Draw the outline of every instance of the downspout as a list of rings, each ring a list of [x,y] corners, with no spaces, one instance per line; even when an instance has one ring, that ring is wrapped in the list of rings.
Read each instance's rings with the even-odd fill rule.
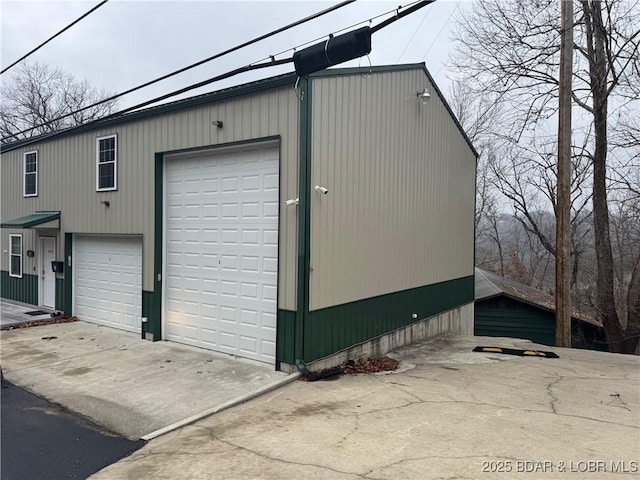
[[[294,355],[296,360],[304,360],[304,330],[309,314],[310,238],[310,202],[311,180],[311,82],[307,76],[299,78],[298,93],[300,102],[299,115],[299,184],[298,191],[299,195],[298,214],[297,289],[297,307],[295,329]]]

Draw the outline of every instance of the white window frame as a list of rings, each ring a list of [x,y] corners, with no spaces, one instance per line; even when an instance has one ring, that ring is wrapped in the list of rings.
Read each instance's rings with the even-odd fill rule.
[[[22,278],[23,274],[23,241],[22,234],[9,234],[9,276],[16,278]],[[18,256],[20,259],[20,270],[19,274],[12,273],[12,260],[14,256]],[[13,238],[20,238],[20,250],[19,254],[13,254]]]
[[[116,134],[106,135],[107,136],[98,137],[96,140],[96,191],[113,191],[117,190],[118,150],[118,142]],[[108,163],[113,163],[114,167],[114,176],[113,187],[103,188],[99,188],[100,182],[100,141],[112,138],[114,139],[114,160],[110,162],[102,162],[103,164]]]
[[[24,153],[23,160],[23,197],[34,197],[38,196],[38,173],[39,165],[38,150],[30,151]],[[26,193],[26,181],[27,175],[35,175],[35,193]],[[27,156],[35,154],[35,172],[27,172]]]

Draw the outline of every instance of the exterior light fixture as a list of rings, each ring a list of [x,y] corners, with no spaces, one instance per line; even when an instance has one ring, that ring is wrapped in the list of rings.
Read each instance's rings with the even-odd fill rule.
[[[223,127],[223,121],[219,120],[216,120],[211,122],[213,126],[217,127],[218,129],[222,129]]]
[[[106,207],[109,207],[110,206],[110,202],[106,200],[102,200],[104,201],[99,202]]]
[[[418,91],[417,93],[417,97],[421,99],[422,104],[424,104],[428,103],[431,97],[431,95],[426,87],[422,91]]]

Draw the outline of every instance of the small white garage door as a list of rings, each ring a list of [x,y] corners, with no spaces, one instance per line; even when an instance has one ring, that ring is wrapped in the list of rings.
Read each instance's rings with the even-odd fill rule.
[[[165,301],[164,322],[166,339],[271,363],[275,361],[278,248],[279,156],[277,147],[257,150],[203,155],[168,160],[166,164],[165,277]]]
[[[74,314],[82,320],[137,333],[141,333],[142,293],[142,243],[140,237],[111,237],[75,236],[74,241],[73,267],[74,291]]]

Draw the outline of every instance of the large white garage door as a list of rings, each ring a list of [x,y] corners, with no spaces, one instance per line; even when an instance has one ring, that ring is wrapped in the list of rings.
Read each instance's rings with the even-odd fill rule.
[[[211,154],[168,160],[166,164],[165,278],[165,338],[171,340],[257,360],[273,363],[275,359],[278,246],[279,159],[277,147],[257,150]]]
[[[140,237],[107,237],[75,236],[74,241],[73,267],[74,291],[74,313],[79,319],[137,333],[141,333],[142,277],[142,245]]]

